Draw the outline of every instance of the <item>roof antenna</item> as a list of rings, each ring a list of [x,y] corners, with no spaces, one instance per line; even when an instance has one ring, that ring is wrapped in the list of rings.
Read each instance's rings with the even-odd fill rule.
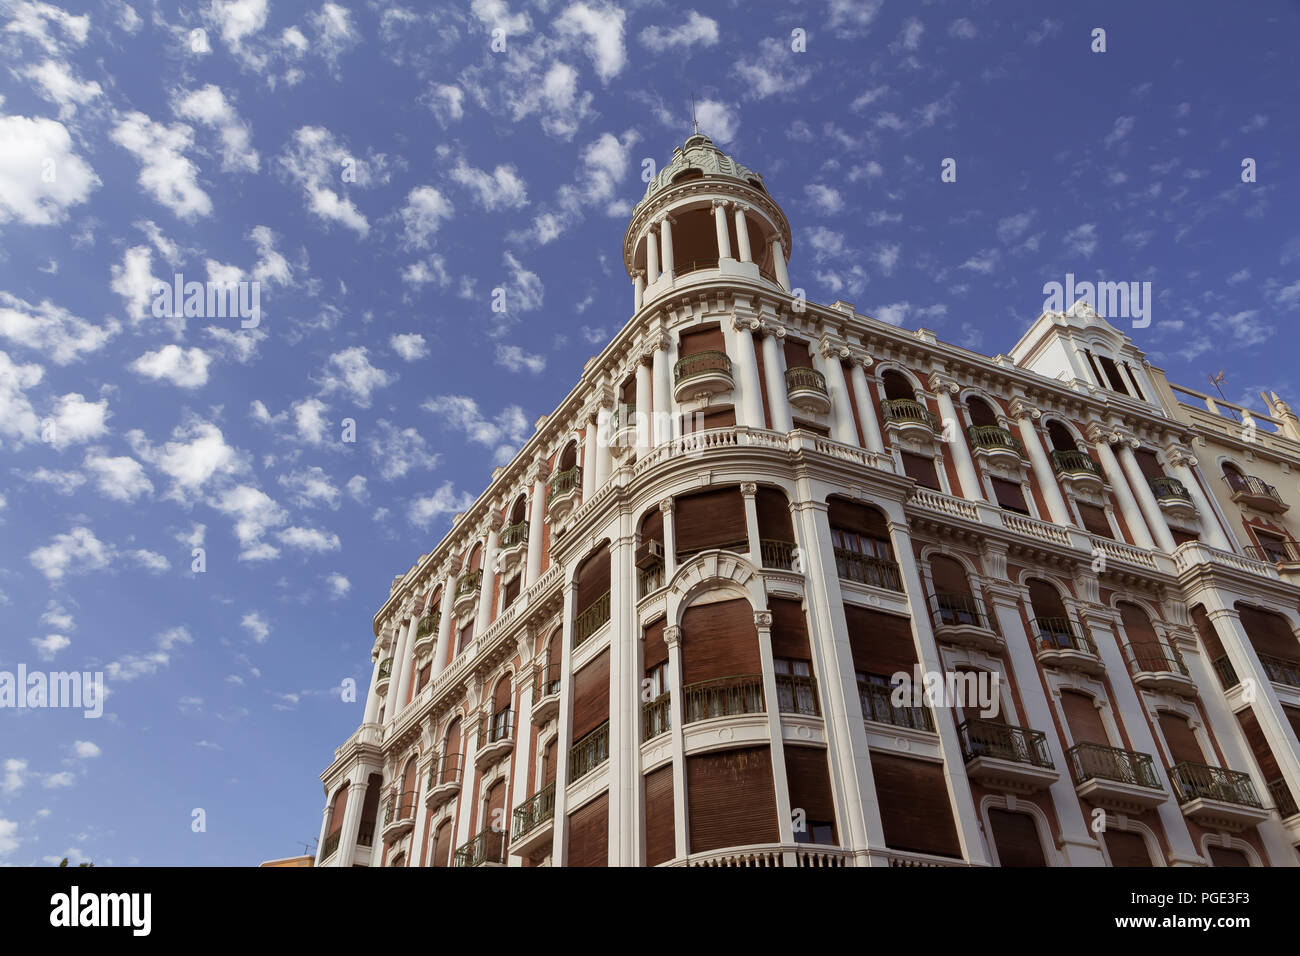
[[[695,102],[693,92],[692,92],[691,96],[693,131],[694,135],[698,135],[699,129],[696,114]]]

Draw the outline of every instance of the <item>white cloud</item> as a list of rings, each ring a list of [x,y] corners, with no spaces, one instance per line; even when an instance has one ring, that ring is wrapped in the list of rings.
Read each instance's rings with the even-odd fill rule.
[[[991,274],[997,266],[1000,256],[998,249],[984,249],[970,257],[961,264],[960,268],[983,274]]]
[[[124,682],[132,681],[141,677],[150,676],[170,663],[172,649],[179,644],[192,644],[193,638],[185,626],[177,626],[155,636],[156,650],[142,654],[126,655],[109,663],[104,670],[110,680]]]
[[[864,35],[869,29],[882,5],[883,0],[828,0],[828,25],[838,38],[845,39],[855,38]]]
[[[925,29],[921,21],[913,17],[905,21],[899,39],[903,49],[909,51],[916,51],[920,45],[920,41]]]
[[[312,507],[322,504],[332,509],[338,509],[341,498],[341,493],[324,470],[318,466],[313,466],[278,477],[278,483],[290,493],[290,501],[300,507]]]
[[[70,646],[70,639],[61,634],[53,633],[41,638],[33,638],[30,642],[36,650],[39,657],[43,660],[51,660],[62,650]]]
[[[143,112],[133,111],[125,116],[112,131],[111,138],[134,155],[141,162],[140,185],[159,202],[180,218],[186,221],[211,214],[212,200],[197,184],[198,168],[184,154],[193,144],[193,129],[182,123],[168,127],[154,121]]]
[[[1010,215],[999,220],[996,231],[999,239],[1005,243],[1010,243],[1020,238],[1032,224],[1036,211],[1031,209],[1025,212]]]
[[[891,275],[900,257],[901,247],[897,244],[888,244],[882,243],[877,246],[871,255],[872,259],[885,275]]]
[[[467,493],[455,494],[450,480],[438,488],[432,495],[414,498],[411,502],[408,511],[408,521],[426,532],[439,517],[465,511],[473,502],[473,497]]]
[[[43,367],[34,364],[20,365],[13,362],[6,352],[0,351],[0,436],[11,438],[17,447],[27,442],[37,440],[39,433],[39,420],[25,392],[39,383],[43,377]]]
[[[17,849],[20,842],[17,836],[17,824],[13,821],[0,819],[0,857],[7,856]]]
[[[73,151],[70,134],[64,125],[52,119],[0,115],[0,225],[12,219],[27,225],[46,225],[62,223],[67,217],[69,208],[85,202],[91,191],[102,184],[93,169]]]
[[[748,58],[743,58],[735,64],[734,73],[746,88],[748,99],[762,99],[773,95],[790,93],[803,87],[811,77],[810,71],[800,65],[801,55],[793,53],[787,43],[772,37],[762,39],[758,55]]]
[[[88,741],[76,740],[73,745],[74,756],[79,759],[89,759],[99,757],[102,752],[100,747],[92,742]]]
[[[241,473],[247,469],[247,464],[235,448],[227,444],[221,429],[213,424],[196,419],[174,428],[171,439],[159,449],[147,441],[139,430],[128,432],[127,437],[137,455],[173,480],[167,496],[185,502],[201,491],[208,482],[217,477],[230,477]]]
[[[354,155],[335,139],[330,131],[321,127],[301,127],[294,133],[291,143],[279,160],[280,166],[292,180],[302,187],[311,213],[329,222],[336,222],[364,237],[370,232],[368,219],[349,198],[336,192],[334,186],[348,184],[364,189],[379,179],[384,179],[384,156],[372,156],[366,161]]]
[[[130,502],[139,497],[151,495],[155,487],[147,477],[141,464],[133,458],[126,456],[111,457],[96,449],[87,450],[82,466],[96,478],[99,492],[111,500]]]
[[[492,422],[485,418],[475,400],[467,396],[443,395],[426,401],[421,407],[425,410],[438,416],[448,426],[465,432],[469,440],[493,449],[498,464],[508,461],[531,432],[528,421],[521,408],[516,405],[507,406]]]
[[[626,62],[626,51],[624,45],[624,23],[626,16],[624,11],[610,4],[604,3],[591,4],[584,2],[576,2],[567,7],[555,23],[555,27],[560,35],[585,40],[584,47],[602,82],[607,83],[621,72]]]
[[[247,631],[255,643],[263,643],[268,639],[270,632],[270,626],[259,612],[254,611],[245,614],[241,621],[241,626]]]
[[[696,113],[701,129],[717,142],[725,144],[731,142],[738,133],[740,122],[737,110],[732,106],[723,102],[711,99],[702,99],[696,105]]]
[[[30,563],[51,582],[58,582],[68,575],[101,570],[108,566],[115,553],[113,547],[99,540],[88,527],[75,527],[68,533],[55,535],[50,543],[34,550],[28,556]]]
[[[978,34],[978,30],[975,24],[970,20],[966,18],[960,18],[951,22],[948,28],[949,35],[955,38],[967,40],[975,38]]]
[[[207,384],[210,359],[206,352],[199,348],[184,349],[174,344],[169,344],[156,351],[144,353],[128,367],[139,375],[156,380],[165,380],[178,387],[190,389],[197,388]]]
[[[293,526],[277,533],[277,537],[281,543],[289,547],[301,550],[320,553],[340,550],[341,544],[338,535],[315,529]]]
[[[374,391],[391,385],[397,378],[396,373],[389,373],[372,365],[369,360],[367,349],[361,346],[354,346],[331,355],[322,374],[321,393],[327,395],[339,391],[346,392],[359,407],[369,408]]]
[[[361,42],[361,36],[353,21],[351,12],[347,8],[332,2],[326,2],[316,13],[309,15],[307,19],[316,36],[315,49],[329,63],[336,68],[338,59],[346,52]]]
[[[77,471],[63,470],[53,470],[43,467],[39,467],[33,471],[22,475],[25,480],[33,483],[47,486],[56,493],[62,495],[71,495],[87,482],[86,476]]]
[[[46,60],[38,65],[30,65],[22,74],[34,81],[43,96],[59,106],[59,119],[75,118],[78,106],[84,106],[103,94],[102,88],[96,81],[82,82],[73,72],[68,62],[54,60]]]
[[[323,414],[330,406],[315,398],[308,398],[295,403],[292,407],[295,426],[299,438],[308,444],[319,445],[323,443],[330,421]]]
[[[1104,145],[1108,148],[1126,138],[1136,126],[1136,116],[1121,116],[1115,120],[1112,130],[1104,139]]]
[[[186,92],[178,90],[173,93],[173,110],[182,118],[201,123],[217,131],[222,145],[222,170],[229,172],[257,172],[260,165],[259,153],[251,146],[251,128],[238,114],[221,89],[214,84],[208,84],[201,88]]]
[[[437,467],[439,456],[429,451],[428,443],[418,430],[411,427],[399,428],[380,418],[371,434],[368,443],[368,448],[379,470],[380,478],[391,481],[400,478],[417,469],[428,470]]]
[[[286,524],[287,514],[277,503],[262,491],[246,484],[240,484],[223,492],[211,503],[214,508],[234,519],[234,533],[242,548],[238,560],[257,561],[274,559],[279,556],[279,550],[261,539],[268,529]]]
[[[449,122],[458,121],[464,117],[464,93],[459,87],[453,84],[436,84],[430,91],[428,98],[429,107],[441,124],[445,127]]]
[[[417,361],[428,356],[429,350],[424,337],[416,333],[393,334],[389,341],[390,347],[404,360],[410,362]]]
[[[86,14],[75,16],[52,4],[35,0],[25,0],[7,7],[12,18],[5,26],[6,32],[26,37],[34,41],[48,53],[57,53],[66,45],[48,29],[51,24],[57,26],[67,45],[82,46],[87,41],[90,25],[90,17]]]
[[[0,290],[0,337],[34,351],[38,351],[58,365],[67,365],[101,349],[122,328],[116,320],[109,319],[102,325],[97,325],[76,316],[46,299],[35,305]]]
[[[252,271],[252,278],[257,281],[283,285],[289,284],[292,280],[292,270],[285,257],[274,248],[274,234],[268,226],[258,225],[249,231],[248,238],[254,242],[258,255],[257,261]]]
[[[843,201],[839,192],[835,189],[824,184],[806,184],[805,192],[817,212],[826,215],[830,215],[840,212],[843,208]]]
[[[492,173],[469,166],[462,159],[450,173],[451,179],[469,190],[481,207],[489,211],[520,208],[528,204],[526,183],[519,177],[516,167],[512,164],[496,166]]]
[[[405,267],[401,274],[402,281],[413,288],[418,289],[433,282],[441,289],[447,288],[451,282],[451,277],[446,268],[445,260],[442,256],[434,254],[427,260],[418,260]]]
[[[1096,230],[1096,225],[1090,223],[1081,225],[1065,234],[1064,241],[1067,252],[1071,255],[1085,258],[1091,256],[1098,244],[1099,239]]]
[[[544,287],[539,275],[523,267],[513,254],[507,251],[503,256],[505,264],[512,275],[506,289],[505,304],[508,312],[532,311],[542,307],[544,295]]]
[[[674,27],[651,26],[642,30],[639,36],[640,42],[653,52],[660,53],[676,49],[688,50],[693,46],[698,45],[707,47],[714,46],[719,42],[718,22],[693,10],[688,13],[686,22]]]
[[[121,266],[114,264],[111,268],[112,279],[110,285],[111,290],[121,296],[124,301],[127,316],[132,325],[136,326],[152,315],[152,304],[155,297],[155,289],[162,281],[152,275],[152,251],[150,247],[141,245],[128,248],[125,252]],[[183,327],[183,318],[179,322]]]
[[[106,399],[98,402],[89,402],[80,394],[70,393],[59,397],[51,418],[52,428],[51,445],[60,450],[70,445],[84,443],[107,433],[108,404]]]
[[[525,369],[534,374],[542,372],[546,366],[546,356],[526,352],[517,345],[506,345],[498,343],[496,354],[496,363],[512,372],[516,373]]]
[[[7,758],[4,763],[4,773],[3,780],[0,784],[0,790],[7,794],[17,793],[25,784],[24,778],[28,765],[26,760],[15,758]]]
[[[336,572],[329,575],[326,580],[330,590],[330,595],[332,599],[338,599],[346,596],[351,591],[351,584],[349,580],[341,574]]]
[[[428,247],[432,238],[443,221],[452,218],[455,208],[438,190],[430,186],[424,185],[413,188],[408,195],[405,206],[399,212],[404,225],[404,245],[408,248],[424,249]]]

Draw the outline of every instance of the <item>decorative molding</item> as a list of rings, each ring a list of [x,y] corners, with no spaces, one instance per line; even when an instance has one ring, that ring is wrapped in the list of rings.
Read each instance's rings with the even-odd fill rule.
[[[773,614],[769,611],[754,611],[754,622],[756,627],[761,628],[771,628],[773,621]]]
[[[743,497],[752,497],[756,495],[757,491],[757,484],[752,482],[745,482],[740,484],[740,490]]]
[[[1011,417],[1017,420],[1029,419],[1033,421],[1039,420],[1042,416],[1043,412],[1025,399],[1020,397],[1016,397],[1011,400],[1009,407],[1009,413]]]
[[[680,643],[681,639],[681,627],[673,624],[664,628],[664,641],[669,648],[677,647]]]

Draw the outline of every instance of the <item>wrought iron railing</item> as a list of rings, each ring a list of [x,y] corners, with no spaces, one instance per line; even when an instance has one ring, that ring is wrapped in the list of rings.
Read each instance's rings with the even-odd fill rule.
[[[1005,448],[1013,450],[1023,457],[1024,453],[1023,442],[1018,438],[1014,437],[1008,430],[999,426],[971,426],[968,430],[968,436],[972,446],[978,448]]]
[[[719,267],[719,261],[717,258],[709,259],[695,259],[682,263],[674,263],[674,274],[677,276],[688,274],[697,271],[707,269],[714,269]]]
[[[635,417],[637,407],[635,403],[617,403],[612,411],[609,423],[609,429],[611,433],[625,428],[632,427],[636,424]]]
[[[1154,673],[1172,673],[1186,677],[1190,675],[1180,651],[1176,647],[1149,642],[1137,645],[1125,644],[1124,651],[1129,663],[1130,672],[1134,674],[1143,672]]]
[[[1149,480],[1150,487],[1158,500],[1176,499],[1188,502],[1192,500],[1190,494],[1180,480],[1170,477],[1161,477]]]
[[[1162,789],[1152,758],[1147,754],[1091,743],[1081,743],[1069,749],[1066,753],[1074,782],[1078,785],[1094,779],[1101,779],[1141,786],[1153,789]]]
[[[390,797],[385,806],[384,825],[386,827],[395,822],[413,819],[415,812],[417,796],[416,791],[407,791]]]
[[[930,599],[933,620],[936,627],[965,625],[991,629],[991,621],[981,600],[973,595],[960,593],[935,593]]]
[[[679,359],[674,366],[674,383],[680,383],[701,375],[713,373],[725,373],[729,378],[732,374],[732,364],[725,352],[714,350],[706,350]]]
[[[1287,783],[1282,777],[1266,783],[1270,797],[1279,813],[1284,818],[1300,813],[1300,809]]]
[[[938,417],[927,409],[919,402],[909,399],[887,399],[880,404],[886,420],[890,421],[918,423],[926,425],[937,434],[941,429]]]
[[[1223,480],[1226,482],[1233,494],[1245,494],[1257,497],[1269,497],[1280,503],[1285,503],[1276,488],[1270,484],[1255,476],[1239,475],[1235,473],[1225,473]]]
[[[1169,769],[1170,780],[1179,804],[1198,799],[1208,799],[1262,809],[1262,805],[1248,773],[1191,762],[1179,762]]]
[[[528,543],[529,526],[527,521],[522,521],[506,527],[501,531],[498,542],[498,548],[505,549]]]
[[[638,585],[638,596],[643,597],[664,586],[665,572],[665,566],[661,561],[649,567],[637,569]]]
[[[1057,617],[1044,617],[1031,620],[1031,627],[1038,640],[1038,649],[1043,650],[1073,650],[1087,653],[1097,656],[1097,650],[1090,636],[1081,633],[1074,623],[1067,618]]]
[[[1263,654],[1257,654],[1264,672],[1270,681],[1292,687],[1300,687],[1300,661],[1281,658]]]
[[[788,393],[796,391],[813,391],[824,395],[828,394],[824,375],[818,371],[805,367],[793,367],[787,369],[785,373],[785,380]]]
[[[380,661],[377,677],[378,681],[391,677],[393,658],[387,657]]]
[[[865,720],[934,733],[935,727],[933,716],[929,708],[923,705],[899,704],[894,703],[892,688],[873,683],[859,682],[859,691]]]
[[[903,591],[901,574],[898,562],[842,548],[835,548],[834,552],[836,560],[838,576],[842,579],[899,592]]]
[[[373,846],[375,823],[373,819],[368,821],[362,820],[359,825],[357,842],[359,846],[368,847]]]
[[[480,832],[456,851],[453,866],[462,867],[474,867],[489,863],[504,863],[506,846],[505,834],[490,828]]]
[[[436,635],[442,615],[438,609],[421,617],[417,630],[417,639],[420,639]]]
[[[553,475],[548,484],[548,503],[556,498],[569,493],[579,486],[581,479],[581,469],[578,465]]]
[[[511,837],[512,842],[520,839],[544,823],[553,819],[555,806],[555,783],[551,782],[522,805],[513,810]]]
[[[794,554],[796,547],[795,543],[774,539],[760,539],[760,546],[762,567],[785,570],[794,570]]]
[[[682,688],[684,714],[683,719],[686,724],[712,718],[758,713],[765,710],[762,675],[737,675],[688,684]]]
[[[460,784],[462,779],[462,772],[464,761],[464,756],[458,753],[442,754],[436,764],[430,768],[427,781],[428,789],[449,784]]]
[[[643,704],[641,708],[641,741],[645,742],[671,729],[671,692],[665,692],[654,699]]]
[[[602,765],[609,759],[609,722],[607,720],[578,741],[570,748],[569,759],[569,783],[573,782]]]
[[[1102,476],[1102,470],[1098,463],[1087,453],[1076,450],[1065,449],[1067,450],[1054,450],[1050,452],[1050,458],[1055,472],[1062,474],[1085,472],[1098,476]]]
[[[337,830],[327,835],[322,846],[321,859],[324,860],[331,856],[337,849],[339,845],[341,836],[341,830]]]
[[[533,691],[533,702],[535,703],[545,698],[559,693],[561,685],[561,664],[555,663],[538,668],[536,672]]]
[[[967,761],[980,757],[988,757],[1050,769],[1055,768],[1048,749],[1046,733],[980,718],[970,718],[958,726],[964,757]]]
[[[480,718],[479,729],[479,744],[480,748],[513,739],[514,716],[512,710],[506,709],[490,715],[484,715]]]
[[[805,715],[817,717],[821,715],[816,678],[810,675],[786,674],[776,674],[775,679],[778,701],[778,709],[780,713]]]
[[[458,582],[456,592],[457,599],[472,594],[480,590],[482,581],[482,573],[481,569],[477,569],[465,573]]]
[[[579,614],[575,618],[573,628],[573,639],[575,647],[582,644],[610,619],[610,592],[606,591]]]
[[[1226,655],[1214,660],[1212,664],[1218,676],[1222,686],[1225,690],[1233,688],[1239,684],[1240,680],[1229,659]]]
[[[1270,564],[1281,564],[1300,563],[1300,543],[1292,539],[1278,539],[1266,546],[1245,546],[1244,549],[1248,556],[1257,560]]]

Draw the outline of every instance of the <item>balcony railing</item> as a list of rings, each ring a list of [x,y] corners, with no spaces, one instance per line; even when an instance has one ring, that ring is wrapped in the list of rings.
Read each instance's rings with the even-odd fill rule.
[[[684,708],[684,722],[688,724],[707,719],[765,712],[762,675],[737,675],[689,684],[682,688]]]
[[[503,864],[505,860],[506,841],[502,832],[495,831],[489,828],[480,832],[455,852],[454,867],[474,867],[489,863]]]
[[[395,822],[413,819],[415,812],[417,795],[416,791],[407,791],[390,798],[385,806],[384,825],[386,827]]]
[[[1190,494],[1180,480],[1170,477],[1150,479],[1149,484],[1157,500],[1178,500],[1190,503],[1192,499]]]
[[[605,763],[609,758],[609,721],[605,722],[587,734],[570,748],[569,759],[569,783],[576,781]]]
[[[1300,661],[1285,659],[1262,654],[1258,654],[1261,665],[1266,675],[1270,681],[1292,687],[1300,687]]]
[[[1254,476],[1241,475],[1233,473],[1226,473],[1223,479],[1227,484],[1234,495],[1245,495],[1258,498],[1270,498],[1282,505],[1286,504],[1275,487],[1259,478]]]
[[[428,789],[448,784],[459,784],[462,779],[462,770],[464,762],[464,756],[458,753],[442,754],[436,766],[430,768],[427,780]]]
[[[480,718],[479,729],[479,747],[481,748],[512,739],[514,722],[512,710],[506,709],[490,716],[485,715]]]
[[[760,539],[760,546],[761,558],[763,567],[783,570],[794,570],[794,554],[796,547],[795,543],[774,539]]]
[[[824,375],[814,369],[803,367],[793,367],[786,370],[785,377],[787,392],[804,391],[813,391],[824,395],[828,394]]]
[[[679,276],[706,269],[715,269],[719,267],[719,259],[715,258],[709,259],[695,259],[682,263],[674,263],[674,275]]]
[[[1149,643],[1135,645],[1124,645],[1124,649],[1129,662],[1130,672],[1135,674],[1145,672],[1172,673],[1187,677],[1189,672],[1180,652],[1175,647]]]
[[[1282,818],[1286,818],[1300,813],[1300,809],[1285,780],[1278,778],[1266,784],[1271,799]]]
[[[379,681],[390,677],[392,669],[393,661],[393,657],[387,657],[380,661],[377,677]]]
[[[778,698],[778,709],[780,713],[795,714],[817,717],[821,715],[816,678],[810,675],[786,674],[775,674],[775,680]]]
[[[1055,472],[1059,474],[1080,473],[1086,473],[1101,477],[1102,469],[1098,464],[1089,454],[1075,450],[1052,450],[1049,455]]]
[[[933,716],[929,709],[922,705],[894,704],[892,688],[871,683],[858,683],[865,720],[934,733],[935,728]]]
[[[965,625],[991,629],[990,619],[980,599],[968,594],[935,593],[930,599],[933,620],[936,627]]]
[[[548,484],[548,503],[555,498],[566,494],[577,488],[581,480],[581,469],[578,465],[553,475]]]
[[[339,845],[341,836],[341,830],[337,830],[327,835],[323,844],[320,857],[322,861],[330,857],[337,849]]]
[[[1003,448],[1012,450],[1023,457],[1024,448],[1021,440],[1011,435],[1009,431],[999,426],[971,426],[968,430],[968,435],[971,445],[976,448],[993,449]]]
[[[1235,669],[1226,655],[1216,659],[1211,663],[1222,685],[1225,690],[1230,689],[1238,685],[1240,681]]]
[[[362,820],[359,825],[357,842],[358,846],[367,847],[373,846],[375,823],[373,819],[368,821]]]
[[[533,691],[533,703],[542,699],[559,693],[561,684],[561,664],[549,664],[544,667],[540,667],[536,672]]]
[[[671,692],[665,692],[653,700],[643,704],[641,710],[641,739],[644,743],[671,729]]]
[[[651,566],[637,569],[638,585],[638,596],[642,598],[664,586],[665,568],[661,561]]]
[[[1071,748],[1066,752],[1074,782],[1078,785],[1093,779],[1102,779],[1162,790],[1151,756],[1145,754],[1092,743],[1081,743]]]
[[[458,582],[456,592],[456,597],[459,598],[472,594],[480,590],[482,581],[482,573],[481,569],[476,569],[468,572],[463,575]]]
[[[887,421],[917,423],[928,426],[933,432],[938,433],[941,429],[938,417],[917,401],[908,399],[888,399],[880,403]]]
[[[610,619],[610,592],[606,591],[575,618],[573,628],[573,639],[575,647],[579,646],[589,638]]]
[[[620,403],[615,405],[611,413],[609,424],[609,430],[612,434],[622,429],[635,426],[635,416],[637,407],[635,403]]]
[[[1248,556],[1260,561],[1270,564],[1289,564],[1300,563],[1300,543],[1292,539],[1278,539],[1265,546],[1246,546],[1244,549]]]
[[[674,383],[677,384],[698,376],[714,373],[723,373],[729,377],[732,375],[732,364],[725,352],[714,350],[706,350],[679,359],[674,366]]]
[[[417,630],[417,639],[425,638],[436,635],[439,625],[441,617],[441,613],[438,609],[428,614],[423,616],[420,620]]]
[[[552,782],[538,792],[524,804],[513,811],[511,841],[517,841],[542,824],[553,819],[555,806],[555,783]]]
[[[1249,774],[1192,762],[1180,762],[1169,769],[1171,783],[1180,804],[1199,799],[1206,799],[1262,809],[1262,805],[1251,780]]]
[[[881,558],[842,548],[834,548],[838,576],[842,579],[899,592],[903,590],[900,570],[897,561]]]
[[[522,521],[506,527],[500,532],[498,543],[499,549],[505,549],[514,547],[518,545],[527,543],[528,539],[529,526],[527,521]]]
[[[1067,618],[1055,617],[1035,618],[1031,623],[1033,633],[1037,636],[1040,650],[1073,650],[1087,653],[1097,656],[1097,651],[1094,643],[1088,635],[1080,633],[1075,624]]]
[[[988,757],[1050,769],[1055,768],[1048,749],[1046,734],[1040,731],[1005,724],[981,718],[970,718],[958,726],[964,758],[968,761],[981,757]]]

